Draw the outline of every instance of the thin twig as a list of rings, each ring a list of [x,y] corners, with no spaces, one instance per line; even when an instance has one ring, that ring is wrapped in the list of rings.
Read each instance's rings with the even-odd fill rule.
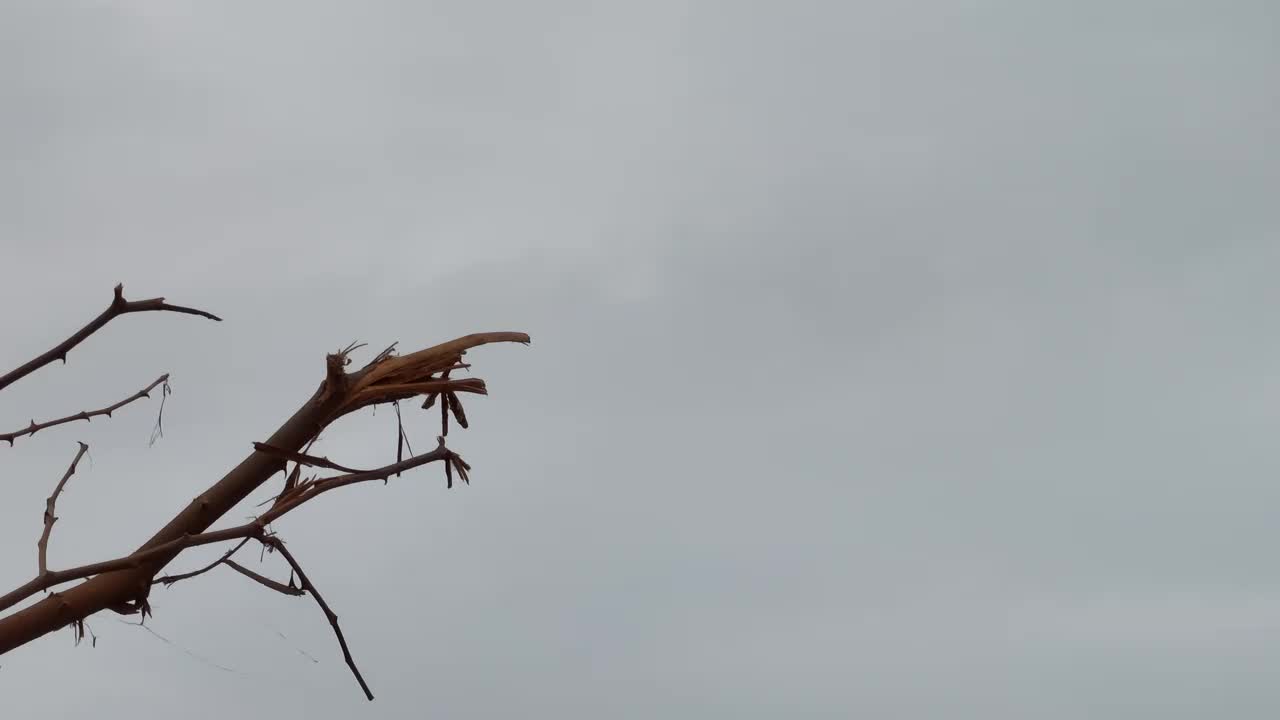
[[[150,397],[149,393],[158,385],[163,385],[167,388],[168,374],[166,373],[141,390],[125,399],[103,408],[91,411],[82,411],[78,413],[46,422],[36,423],[33,419],[27,428],[9,433],[0,434],[0,440],[8,441],[9,445],[13,446],[15,438],[32,435],[41,430],[63,424],[81,420],[90,421],[92,417],[103,416],[111,417],[113,412],[129,404],[141,399]]]
[[[46,500],[46,505],[43,518],[43,530],[37,544],[39,574],[44,575],[47,571],[47,548],[53,525],[58,519],[55,513],[55,505],[66,484],[75,471],[78,463],[88,449],[88,445],[79,441],[79,450],[50,496]]]
[[[123,296],[123,284],[118,284],[114,289],[114,297],[108,308],[74,334],[51,349],[0,377],[0,390],[28,375],[55,360],[62,360],[65,364],[67,353],[73,348],[118,316],[138,312],[161,311],[195,315],[218,321],[222,320],[217,316],[202,310],[165,303],[163,297],[134,301],[126,301]]]
[[[434,451],[422,454],[373,470],[317,480],[299,485],[289,495],[281,497],[279,502],[257,520],[267,525],[305,502],[325,492],[352,484],[385,479],[406,470],[439,460],[448,460],[459,456],[445,447],[443,437],[438,437],[439,445]]]
[[[374,696],[363,677],[354,660],[338,622],[338,617],[331,609],[305,573],[301,566],[287,548],[284,543],[274,536],[259,537],[259,541],[279,551],[297,575],[304,590],[310,593],[324,613],[335,634],[343,653],[345,661],[364,692],[368,700],[372,701]]]
[[[358,473],[364,471],[346,467],[333,462],[326,457],[317,457],[303,453],[290,451],[260,442],[254,442],[253,447],[258,451],[277,456],[285,460],[290,460],[302,465],[321,467],[348,473]]]
[[[240,542],[215,561],[197,570],[186,573],[175,575],[167,575],[156,579],[155,581],[163,584],[167,587],[176,582],[194,577],[205,573],[222,563],[227,561],[246,544],[250,541],[251,537],[244,537]]]
[[[443,437],[435,450],[378,469],[338,476],[301,484],[260,517],[248,523],[226,529],[184,536],[123,557],[59,571],[47,570],[21,586],[0,597],[0,612],[39,592],[63,583],[117,570],[142,568],[158,558],[169,558],[189,548],[264,535],[266,526],[315,497],[331,490],[353,484],[385,479],[399,472],[440,460],[454,461],[459,456],[444,446]]]
[[[290,584],[285,584],[271,579],[228,559],[221,562],[229,567],[245,576],[266,587],[286,595],[295,596],[301,596],[305,594],[304,589]]]

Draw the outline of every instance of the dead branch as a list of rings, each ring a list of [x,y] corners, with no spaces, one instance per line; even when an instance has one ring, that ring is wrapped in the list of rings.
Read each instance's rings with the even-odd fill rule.
[[[55,360],[60,360],[65,364],[67,355],[69,351],[117,317],[127,314],[140,312],[159,311],[195,315],[218,321],[222,320],[217,316],[202,310],[165,303],[163,297],[128,302],[123,296],[123,284],[118,284],[114,289],[114,297],[108,308],[75,333],[51,349],[0,377],[0,390],[1,390]]]
[[[90,411],[85,411],[37,424],[33,419],[28,427],[21,430],[0,434],[0,439],[8,442],[12,447],[16,438],[24,436],[33,435],[38,431],[63,424],[81,420],[90,421],[93,417],[104,416],[111,417],[113,412],[129,404],[141,399],[150,397],[150,392],[156,387],[163,384],[166,386],[170,375],[166,373],[138,392],[124,399],[106,407]]]
[[[45,570],[28,582],[0,598],[0,612],[37,593],[67,582],[107,574],[114,571],[146,569],[159,558],[172,557],[186,549],[233,540],[259,537],[266,532],[266,527],[303,504],[328,491],[354,484],[386,479],[398,473],[439,460],[450,460],[446,465],[462,461],[456,454],[444,447],[442,439],[436,450],[373,470],[337,476],[300,485],[289,495],[256,519],[244,524],[221,530],[181,536],[160,545],[143,549],[126,556],[59,571]],[[224,560],[220,560],[205,568],[185,575],[162,578],[167,584],[205,572]],[[147,586],[152,582],[153,573],[142,580]],[[113,605],[130,601],[136,598],[125,597]],[[0,627],[9,619],[12,615],[0,620]],[[223,557],[229,558],[239,546]]]
[[[322,610],[333,630],[342,650],[346,662],[365,694],[368,700],[372,701],[374,697],[362,675],[355,663],[344,636],[338,623],[338,618],[325,601],[303,570],[301,566],[287,548],[284,543],[274,536],[259,537],[260,541],[278,551],[284,557],[298,577],[302,585],[302,589],[310,593]]]
[[[42,591],[67,582],[107,574],[114,571],[145,569],[150,562],[169,552],[179,552],[189,548],[249,537],[259,529],[254,522],[220,531],[184,536],[158,546],[113,559],[59,571],[47,570],[21,586],[0,597],[0,610],[5,610]],[[110,609],[135,600],[137,597],[126,597],[97,609]],[[6,621],[40,605],[38,604],[2,619]]]
[[[176,582],[194,577],[205,573],[222,563],[227,561],[246,544],[250,541],[251,537],[244,537],[239,543],[225,553],[218,559],[207,565],[197,570],[177,575],[167,575],[162,577],[156,578],[154,582],[163,583],[166,587]]]
[[[7,610],[40,592],[71,581],[86,581],[48,596],[0,618],[0,655],[68,624],[80,632],[86,618],[106,608],[121,613],[149,613],[148,596],[158,573],[181,552],[190,548],[236,540],[240,543],[209,565],[189,573],[158,578],[167,585],[225,564],[267,587],[287,594],[312,593],[334,630],[349,666],[369,699],[373,696],[356,666],[335,616],[285,546],[268,531],[269,525],[319,495],[352,484],[381,480],[430,462],[443,461],[449,488],[455,471],[468,483],[470,465],[443,444],[449,411],[463,428],[467,424],[457,399],[458,393],[488,394],[483,379],[449,380],[448,371],[469,366],[461,358],[471,348],[498,342],[531,342],[525,333],[497,332],[469,335],[398,357],[390,346],[358,371],[347,372],[354,344],[326,358],[325,376],[310,399],[231,471],[199,495],[130,555],[65,570],[49,570],[46,559],[48,537],[55,519],[54,505],[75,466],[75,461],[46,504],[46,525],[41,539],[38,576],[0,597],[0,611]],[[437,449],[372,470],[358,471],[305,453],[328,425],[359,409],[429,394],[443,398],[444,422]],[[67,352],[119,314],[147,311],[171,311],[219,319],[206,312],[164,303],[162,298],[126,302],[118,285],[110,308],[60,345],[0,378],[0,390],[58,358],[65,362]],[[230,560],[250,538],[282,553],[302,583],[301,588],[276,582]],[[282,469],[286,471],[285,487],[268,510],[250,522],[217,531],[209,528]],[[343,472],[335,477],[298,479],[302,464]],[[17,434],[30,434],[53,423],[36,426]],[[60,420],[88,419],[88,412]],[[293,474],[287,473],[290,459],[295,463]],[[107,408],[93,414],[110,414]]]
[[[461,460],[457,454],[445,447],[443,437],[440,437],[438,446],[435,450],[373,470],[359,472],[298,484],[289,494],[281,496],[278,503],[260,517],[258,521],[268,524],[315,497],[328,491],[354,484],[379,480],[385,480],[404,471],[438,460],[447,460],[446,469],[454,459]]]
[[[44,575],[47,570],[47,548],[53,526],[58,519],[55,513],[55,505],[67,482],[74,473],[79,462],[88,449],[88,445],[79,441],[79,450],[50,496],[46,500],[46,506],[43,518],[43,530],[37,545],[39,574]]]
[[[287,585],[271,579],[264,576],[239,564],[232,560],[227,559],[221,562],[236,571],[262,585],[268,588],[286,595],[295,596],[300,596],[304,594],[304,590],[291,584]]]
[[[284,460],[291,461],[301,465],[326,468],[348,473],[357,473],[362,471],[342,466],[331,461],[326,457],[318,457],[299,452],[295,452],[277,448],[265,443],[255,442],[252,446],[258,451],[278,456]]]

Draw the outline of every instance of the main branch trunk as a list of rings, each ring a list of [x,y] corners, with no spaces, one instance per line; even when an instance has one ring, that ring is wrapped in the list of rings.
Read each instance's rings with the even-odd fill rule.
[[[0,619],[0,655],[42,636],[98,612],[145,596],[151,578],[175,556],[166,554],[139,568],[105,573],[63,592],[51,594],[35,604]],[[139,549],[148,549],[188,534],[202,533],[282,468],[279,458],[255,451],[213,486],[197,497]],[[322,388],[270,437],[268,445],[295,451],[317,434],[343,400],[342,393],[327,393]]]

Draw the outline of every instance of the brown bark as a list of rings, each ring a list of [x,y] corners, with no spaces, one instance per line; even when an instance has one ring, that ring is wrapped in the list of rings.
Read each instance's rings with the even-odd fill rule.
[[[254,539],[284,555],[303,582],[300,591],[310,592],[329,618],[349,665],[369,698],[373,697],[350,656],[334,615],[278,538],[268,532],[266,525],[320,493],[358,482],[377,479],[441,459],[450,480],[455,469],[465,478],[470,466],[444,447],[444,437],[435,451],[374,471],[355,471],[327,460],[306,455],[303,449],[330,423],[361,408],[422,395],[443,396],[461,425],[467,426],[456,396],[458,392],[486,393],[484,382],[478,379],[449,380],[448,371],[466,366],[461,358],[468,349],[491,342],[530,342],[524,333],[501,332],[470,335],[400,357],[386,349],[358,372],[346,372],[350,348],[327,357],[326,375],[314,394],[264,442],[255,443],[253,453],[192,501],[128,557],[64,571],[49,571],[45,557],[56,497],[74,468],[74,463],[47,502],[44,530],[39,543],[39,576],[0,598],[0,611],[57,584],[84,577],[90,578],[64,591],[52,593],[29,606],[0,618],[0,655],[65,626],[81,627],[85,618],[105,609],[126,613],[148,611],[147,599],[155,576],[185,548],[235,539]],[[208,532],[213,524],[285,467],[288,460],[296,463],[294,476],[302,465],[348,471],[348,475],[288,485],[269,510],[249,524]],[[49,351],[0,378],[0,389],[57,359],[65,360],[68,351],[120,314],[147,311],[169,311],[218,319],[207,312],[163,303],[163,298],[126,302],[118,285],[111,305],[88,325]],[[107,409],[71,416],[33,428],[48,427],[112,410],[146,395],[146,390]],[[218,562],[200,571],[162,579],[170,582],[208,570]],[[234,549],[219,561],[237,567],[228,560]],[[35,429],[0,437],[7,440]]]

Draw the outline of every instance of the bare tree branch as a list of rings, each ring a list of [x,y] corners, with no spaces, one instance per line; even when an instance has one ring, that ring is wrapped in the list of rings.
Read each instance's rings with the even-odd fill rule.
[[[359,483],[386,479],[400,472],[439,460],[449,460],[451,464],[461,462],[461,458],[444,446],[442,437],[441,444],[431,452],[418,455],[377,469],[333,477],[301,484],[265,513],[253,521],[234,527],[192,535],[184,535],[157,546],[140,550],[130,555],[65,570],[45,570],[27,583],[0,597],[0,612],[39,592],[66,582],[90,577],[118,570],[146,568],[155,559],[190,548],[238,539],[256,538],[264,534],[266,526],[319,495],[337,488]],[[208,571],[224,560],[220,560],[199,571],[160,579],[167,584]],[[223,557],[229,558],[239,546]],[[146,584],[151,582],[148,574]]]
[[[328,491],[353,484],[379,480],[385,480],[406,470],[439,460],[462,459],[445,447],[443,437],[440,437],[438,447],[431,452],[417,455],[400,462],[390,464],[377,469],[300,483],[288,494],[281,496],[278,503],[260,517],[259,521],[265,524],[269,524],[309,500]]]
[[[443,461],[449,488],[455,471],[468,483],[470,465],[443,444],[450,411],[462,428],[468,423],[457,399],[459,393],[488,394],[482,379],[449,380],[448,371],[470,367],[462,358],[468,350],[489,343],[531,342],[526,333],[493,332],[468,335],[405,355],[396,355],[392,345],[359,370],[347,372],[355,344],[326,357],[325,376],[311,397],[241,462],[193,500],[130,555],[65,570],[48,569],[47,545],[56,516],[54,506],[84,452],[83,448],[46,503],[45,525],[38,546],[39,575],[0,597],[0,611],[7,610],[38,593],[75,580],[86,580],[0,617],[0,655],[69,624],[82,638],[87,617],[106,609],[125,614],[150,612],[148,597],[157,575],[185,549],[230,541],[240,541],[216,561],[196,571],[158,578],[163,585],[199,575],[222,563],[271,589],[290,594],[310,591],[330,622],[350,668],[369,700],[373,696],[355,664],[336,617],[285,545],[269,532],[269,525],[317,496],[346,485],[379,480],[434,461]],[[402,446],[409,447],[402,425],[397,448],[397,462],[372,470],[358,471],[306,453],[325,429],[341,418],[360,409],[429,394],[442,398],[442,431],[437,449],[401,460]],[[220,319],[204,311],[164,303],[163,298],[126,302],[120,285],[110,306],[93,321],[54,348],[0,378],[0,390],[58,359],[65,361],[69,351],[119,315],[135,312],[167,311]],[[280,583],[233,562],[230,558],[251,539],[282,553],[301,582],[301,587]],[[250,522],[218,530],[209,529],[283,468],[286,472],[285,486],[268,510]],[[113,406],[31,426],[0,438],[10,440],[54,425],[108,414],[165,383],[166,375],[140,393]],[[303,464],[342,472],[334,477],[299,479]],[[293,474],[287,473],[290,459],[295,463]]]
[[[217,316],[202,310],[165,303],[163,297],[134,301],[126,301],[123,296],[123,284],[118,284],[114,289],[114,297],[108,308],[74,334],[51,349],[0,377],[0,390],[1,390],[55,360],[62,360],[65,364],[67,353],[73,348],[118,316],[138,312],[161,311],[195,315],[218,321],[222,320]]]
[[[194,577],[205,573],[211,570],[220,564],[227,561],[246,544],[253,538],[245,537],[240,542],[215,561],[197,570],[182,574],[176,575],[168,575],[157,578],[154,582],[163,583],[166,587],[176,582]]]
[[[272,547],[282,555],[290,565],[298,577],[303,589],[311,594],[324,613],[333,630],[342,650],[346,662],[365,694],[368,700],[372,701],[374,697],[360,671],[355,663],[338,622],[338,617],[331,609],[307,576],[299,563],[289,551],[283,542],[273,536],[259,537],[259,541]]]
[[[37,545],[39,574],[44,575],[47,570],[47,548],[53,526],[58,519],[55,513],[55,505],[67,482],[74,473],[79,462],[88,449],[88,445],[79,441],[79,450],[52,493],[46,500],[46,506],[43,518],[43,530]]]
[[[221,562],[234,570],[268,588],[286,595],[295,596],[300,596],[306,593],[303,589],[292,585],[288,585],[271,579],[264,576],[239,564],[232,560],[228,559]]]
[[[257,523],[249,523],[224,530],[192,535],[186,535],[158,546],[136,552],[130,555],[59,571],[47,570],[21,586],[0,597],[0,610],[4,610],[39,592],[66,582],[104,574],[119,570],[130,570],[145,569],[149,562],[170,552],[179,552],[186,549],[251,536],[261,530]],[[100,609],[107,609],[131,598],[125,598],[118,602],[105,605]]]
[[[318,457],[299,452],[288,451],[262,442],[254,442],[253,447],[258,451],[278,456],[285,460],[289,460],[302,465],[326,468],[348,473],[356,473],[364,471],[342,466],[331,461],[326,457]]]
[[[0,434],[0,440],[7,441],[12,447],[16,438],[29,435],[33,435],[40,430],[80,420],[89,421],[94,417],[103,416],[111,417],[113,412],[129,404],[141,399],[150,397],[150,392],[157,386],[167,383],[170,375],[166,373],[138,392],[112,405],[96,410],[81,412],[54,420],[38,423],[32,420],[28,427],[18,431]]]

